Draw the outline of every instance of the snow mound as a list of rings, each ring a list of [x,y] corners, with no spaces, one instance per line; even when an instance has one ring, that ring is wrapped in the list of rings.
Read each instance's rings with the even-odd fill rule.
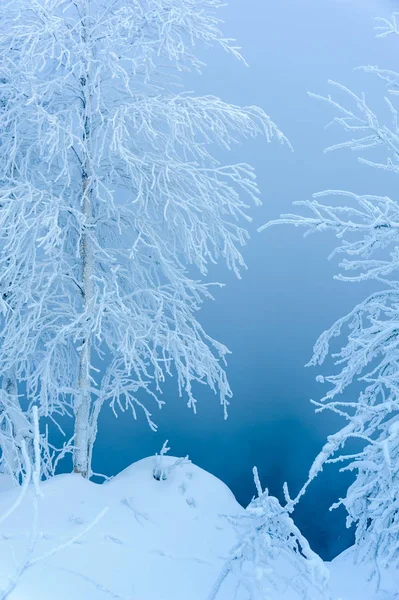
[[[372,572],[375,571],[370,564],[358,562],[353,548],[349,548],[332,561],[329,566],[331,577],[331,591],[333,599],[342,600],[399,600],[399,574],[396,569],[384,570],[380,571],[379,576]]]
[[[42,484],[43,495],[35,512],[33,490],[29,489],[21,504],[0,526],[0,590],[5,587],[15,572],[15,564],[25,560],[27,567],[7,600],[172,600],[206,600],[228,557],[231,549],[236,543],[236,535],[226,515],[238,515],[244,511],[225,484],[188,461],[167,457],[162,457],[162,473],[167,477],[154,478],[155,458],[151,457],[137,462],[103,485],[92,483],[75,474],[60,475]],[[349,562],[348,554],[332,563],[332,597],[336,600],[377,600],[377,596],[371,592],[366,574]],[[244,589],[236,595],[237,580],[231,574],[224,582],[216,600],[248,600]],[[287,586],[283,577],[280,591],[270,590],[269,600],[298,600],[297,596]],[[18,497],[18,491],[14,488],[0,493],[0,518]],[[108,507],[101,519],[91,528],[92,521]],[[378,600],[392,600],[395,596],[379,595]],[[36,536],[32,535],[37,517]],[[284,573],[284,564],[277,566]]]
[[[32,556],[39,557],[85,530],[102,510],[108,506],[108,511],[94,527],[74,544],[28,568],[9,600],[103,600],[110,597],[137,600],[205,600],[235,540],[234,532],[223,515],[236,514],[243,511],[230,490],[222,482],[191,463],[183,462],[172,468],[177,459],[163,456],[163,463],[169,470],[167,479],[157,481],[153,476],[155,458],[148,458],[132,465],[106,484],[98,485],[73,474],[57,476],[42,485],[43,497],[38,503],[38,538]],[[33,494],[31,489],[19,507],[2,525],[0,539],[0,587],[4,586],[14,569],[15,561],[23,558],[27,550],[34,517]],[[17,493],[15,489],[0,494],[0,515],[4,513],[15,500]],[[227,596],[221,594],[221,600],[232,600],[229,591]]]
[[[169,510],[173,513],[177,508],[176,503],[178,503],[180,516],[186,515],[189,519],[193,519],[193,509],[207,517],[218,517],[222,514],[236,514],[244,510],[237,502],[231,490],[219,479],[195,465],[186,459],[181,459],[170,456],[162,456],[162,466],[165,472],[166,479],[158,480],[154,478],[154,470],[156,463],[153,457],[143,459],[131,465],[112,479],[106,486],[111,486],[114,491],[124,493],[128,490],[133,490],[138,501],[141,499],[150,510],[155,512]],[[163,497],[160,505],[160,493]]]

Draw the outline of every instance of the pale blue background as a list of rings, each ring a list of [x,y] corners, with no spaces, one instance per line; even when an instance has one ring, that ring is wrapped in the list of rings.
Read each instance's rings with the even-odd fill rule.
[[[290,228],[278,228],[257,234],[256,227],[290,209],[292,201],[308,198],[312,192],[332,187],[347,188],[360,192],[387,193],[394,190],[393,179],[357,164],[355,155],[349,151],[325,155],[322,148],[342,138],[341,132],[322,129],[332,115],[327,106],[307,98],[306,91],[327,92],[326,79],[331,78],[350,85],[358,91],[373,88],[370,99],[378,105],[384,89],[362,73],[352,73],[352,67],[368,63],[390,64],[393,59],[393,41],[375,41],[373,31],[373,16],[388,15],[399,3],[387,0],[233,0],[224,11],[226,35],[238,38],[250,67],[246,68],[219,51],[206,53],[208,67],[202,77],[190,77],[189,87],[199,94],[211,93],[236,104],[258,104],[268,112],[290,139],[295,149],[294,154],[274,144],[268,146],[261,140],[249,143],[234,153],[234,159],[245,160],[256,166],[264,204],[253,212],[252,239],[245,253],[249,269],[239,282],[219,267],[211,276],[228,284],[202,312],[201,321],[212,335],[228,345],[233,353],[229,360],[228,372],[234,393],[228,421],[224,423],[217,399],[204,388],[199,391],[198,415],[194,416],[177,397],[173,384],[165,388],[166,407],[156,417],[160,433],[151,433],[143,419],[136,423],[127,415],[116,420],[108,409],[103,412],[95,455],[95,470],[112,475],[132,462],[159,450],[164,440],[168,438],[174,455],[189,455],[192,460],[225,481],[244,505],[254,493],[251,469],[256,463],[263,482],[274,494],[281,495],[282,484],[287,479],[294,493],[304,480],[312,460],[329,433],[339,426],[330,414],[315,415],[309,399],[319,397],[324,389],[314,381],[317,371],[304,368],[318,334],[346,311],[368,291],[366,286],[347,285],[333,280],[336,264],[327,262],[326,258],[335,241],[327,235],[303,239],[300,231]],[[314,547],[327,559],[350,543],[342,513],[328,513],[328,507],[344,490],[347,480],[331,469],[312,486],[298,510],[296,520]]]

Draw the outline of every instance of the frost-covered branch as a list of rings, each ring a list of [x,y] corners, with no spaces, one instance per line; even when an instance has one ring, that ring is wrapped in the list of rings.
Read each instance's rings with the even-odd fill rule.
[[[22,409],[19,401],[15,393],[11,393],[10,388],[0,389],[0,471],[9,474],[17,485],[23,477],[26,464],[24,457],[25,452],[29,446],[32,436],[32,427],[27,415]]]
[[[314,195],[312,200],[296,202],[293,204],[307,208],[311,216],[296,214],[285,214],[277,221],[273,221],[265,225],[261,229],[276,225],[287,224],[305,228],[307,235],[323,231],[332,231],[340,242],[329,258],[338,254],[346,256],[339,264],[343,271],[335,278],[345,281],[352,281],[356,282],[374,279],[397,289],[398,284],[396,277],[399,265],[399,255],[396,248],[399,238],[399,204],[390,198],[373,195],[358,195],[354,193],[340,190],[329,190]],[[324,198],[331,198],[331,203],[325,203]],[[333,203],[337,199],[347,203]]]

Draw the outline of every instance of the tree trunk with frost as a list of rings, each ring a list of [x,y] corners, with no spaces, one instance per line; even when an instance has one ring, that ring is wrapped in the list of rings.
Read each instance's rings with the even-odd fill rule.
[[[85,53],[84,58],[86,75],[81,79],[82,93],[82,105],[84,122],[83,147],[85,154],[83,158],[82,173],[82,212],[84,216],[84,222],[80,246],[80,256],[82,268],[82,280],[81,284],[83,299],[83,306],[86,317],[84,323],[89,324],[93,293],[93,253],[90,235],[90,229],[92,218],[92,199],[91,176],[90,144],[91,124],[90,111],[91,113],[90,70],[91,52],[88,28],[89,8],[89,0],[83,0],[82,7],[84,12],[81,22],[81,37]],[[79,362],[78,387],[79,392],[75,398],[75,432],[74,471],[85,477],[90,477],[89,458],[89,426],[91,395],[90,391],[91,375],[91,336],[89,332],[89,327],[86,327],[81,343]]]

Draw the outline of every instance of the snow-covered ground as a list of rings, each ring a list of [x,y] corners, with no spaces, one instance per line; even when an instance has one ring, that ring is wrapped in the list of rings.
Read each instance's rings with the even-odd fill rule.
[[[376,592],[376,577],[370,577],[372,571],[371,567],[363,563],[358,563],[355,558],[353,549],[348,549],[336,558],[333,562],[329,564],[330,574],[330,587],[332,600],[399,600],[399,572],[393,569],[390,571],[382,571],[380,574],[379,592]]]
[[[77,475],[60,475],[42,485],[43,496],[38,503],[38,534],[27,566],[9,600],[103,600],[111,598],[129,600],[206,600],[235,542],[235,533],[225,515],[237,515],[244,510],[236,501],[231,491],[219,480],[191,463],[184,462],[171,469],[166,480],[157,480],[153,478],[154,458],[148,458],[134,464],[107,483],[98,486]],[[34,527],[35,513],[32,489],[18,507],[0,526],[0,590],[26,556]],[[377,595],[372,584],[367,579],[367,568],[353,566],[351,553],[347,551],[331,564],[331,586],[332,598],[343,600],[394,600],[399,580],[392,577],[383,582],[382,591]],[[15,501],[18,491],[11,489],[5,490],[9,483],[4,477],[0,479],[0,517]],[[217,600],[234,600],[237,583],[229,574],[222,587]],[[270,600],[293,600],[298,598],[282,584],[280,591],[270,590]],[[97,523],[81,536],[105,508],[109,509]],[[163,457],[164,464],[168,470],[177,459]],[[240,590],[236,600],[247,599],[245,591]],[[279,564],[275,567],[283,573],[286,565]]]

